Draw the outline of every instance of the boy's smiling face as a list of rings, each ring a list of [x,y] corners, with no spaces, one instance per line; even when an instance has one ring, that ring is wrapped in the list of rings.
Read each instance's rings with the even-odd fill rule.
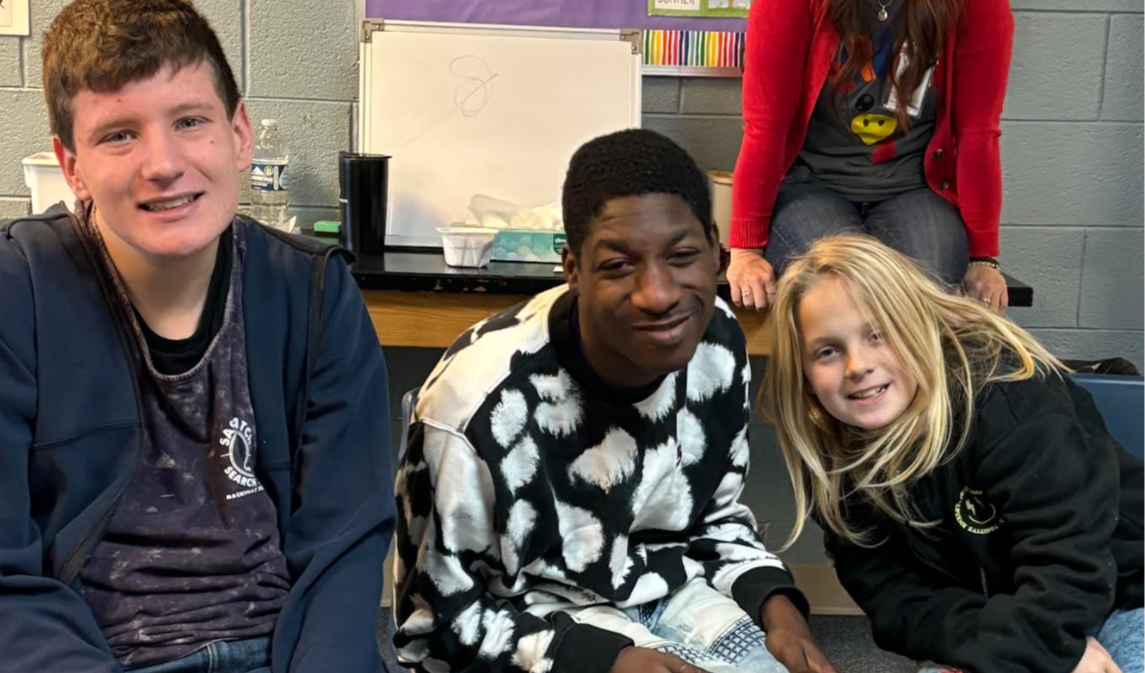
[[[589,233],[577,254],[566,252],[564,263],[567,280],[579,293],[578,309],[583,342],[591,364],[602,378],[622,387],[639,387],[665,374],[685,368],[699,345],[714,312],[719,264],[719,250],[714,231],[708,235],[684,198],[674,194],[653,193],[610,200],[590,226]]]
[[[240,173],[248,167],[254,150],[252,132],[244,103],[240,102],[231,116],[216,90],[209,65],[201,63],[177,69],[165,65],[152,77],[133,82],[110,94],[81,90],[71,101],[75,150],[68,150],[57,137],[53,147],[70,186],[79,199],[94,201],[96,221],[105,237],[110,234],[142,257],[155,261],[165,258],[183,258],[197,255],[215,242],[231,221],[238,203]]]

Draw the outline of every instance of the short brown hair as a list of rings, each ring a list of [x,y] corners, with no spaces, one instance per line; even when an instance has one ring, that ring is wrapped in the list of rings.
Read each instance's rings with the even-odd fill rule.
[[[44,88],[52,131],[69,150],[75,151],[71,102],[82,89],[104,94],[117,91],[127,84],[149,78],[167,65],[177,69],[206,63],[212,72],[215,88],[229,115],[233,115],[241,98],[235,79],[217,36],[206,21],[187,0],[76,0],[62,10],[45,35],[42,51]]]

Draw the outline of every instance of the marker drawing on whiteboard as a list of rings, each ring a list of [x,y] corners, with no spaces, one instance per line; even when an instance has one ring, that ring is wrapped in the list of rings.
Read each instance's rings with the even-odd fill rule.
[[[463,116],[470,117],[477,116],[486,106],[492,97],[493,91],[492,82],[497,76],[483,59],[475,56],[461,56],[450,62],[450,72],[456,77],[462,78],[463,82],[456,87],[454,98],[454,108],[461,112]]]
[[[454,78],[462,80],[455,85],[452,105],[449,109],[408,140],[395,146],[394,149],[401,149],[415,142],[451,117],[455,111],[467,118],[477,117],[486,108],[493,96],[493,88],[492,83],[498,76],[482,58],[474,56],[461,56],[452,60],[449,65],[449,69]]]

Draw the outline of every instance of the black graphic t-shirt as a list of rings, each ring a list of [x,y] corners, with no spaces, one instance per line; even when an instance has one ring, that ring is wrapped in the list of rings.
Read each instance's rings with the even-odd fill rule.
[[[239,230],[232,228],[232,261],[222,322],[201,359],[186,371],[168,375],[157,370],[139,321],[94,227],[86,228],[104,252],[104,269],[115,285],[129,332],[134,334],[134,357],[143,411],[144,445],[136,470],[117,505],[105,533],[80,573],[83,594],[119,663],[128,669],[175,660],[218,640],[237,640],[269,635],[290,588],[289,575],[280,548],[275,506],[255,475],[256,428],[247,377],[245,335],[242,306],[242,260],[244,247]]]
[[[891,78],[894,61],[897,22],[904,0],[893,0],[887,8],[889,16],[872,38],[872,62],[851,80],[835,87],[830,84],[847,59],[845,44],[841,44],[810,120],[806,139],[791,173],[793,179],[821,184],[855,202],[877,202],[911,190],[926,187],[923,160],[935,126],[936,99],[932,68],[911,100],[909,123],[905,128],[898,122]]]
[[[152,363],[157,371],[166,375],[176,375],[190,370],[200,361],[220,329],[225,315],[227,298],[229,294],[233,252],[233,232],[229,229],[220,237],[216,262],[209,284],[205,303],[198,327],[189,338],[177,340],[167,339],[152,331],[136,310],[134,314],[145,340]]]

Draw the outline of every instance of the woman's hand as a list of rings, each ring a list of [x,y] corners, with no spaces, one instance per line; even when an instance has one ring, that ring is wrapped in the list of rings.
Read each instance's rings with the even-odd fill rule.
[[[731,290],[731,297],[734,305],[744,307],[754,307],[757,311],[766,308],[774,299],[776,288],[773,267],[764,257],[761,249],[732,249],[729,267],[726,274]]]
[[[1071,673],[1122,673],[1122,670],[1114,662],[1106,649],[1092,636],[1086,636],[1086,648],[1081,659]]]
[[[990,306],[1000,313],[1004,313],[1008,307],[1008,290],[1004,278],[998,270],[984,264],[969,264],[963,282],[963,286],[966,296],[980,301]]]

